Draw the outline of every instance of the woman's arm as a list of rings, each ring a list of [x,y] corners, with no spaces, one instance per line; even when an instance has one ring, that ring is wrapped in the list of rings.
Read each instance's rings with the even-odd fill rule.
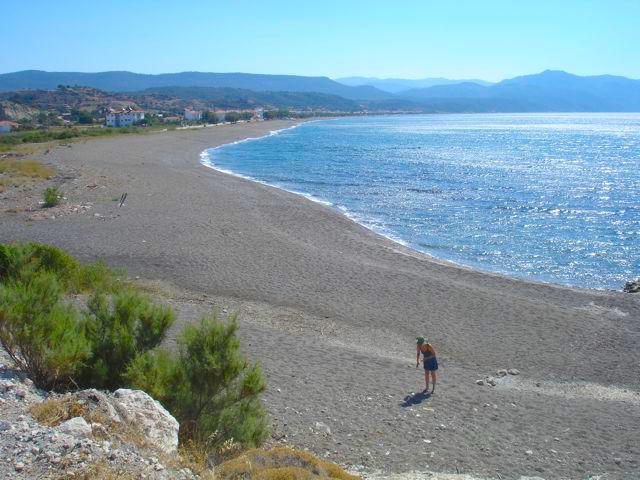
[[[420,347],[418,344],[416,347],[417,354],[416,352],[416,369],[419,365],[420,360],[420,356],[421,350],[420,352]]]

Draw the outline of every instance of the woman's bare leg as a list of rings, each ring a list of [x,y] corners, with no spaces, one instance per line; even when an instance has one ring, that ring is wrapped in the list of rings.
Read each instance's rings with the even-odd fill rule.
[[[426,368],[425,370],[425,383],[426,385],[425,392],[428,392],[429,388],[429,372]]]
[[[433,386],[432,393],[435,393],[436,381],[436,372],[434,369],[432,372],[431,370],[432,384]]]

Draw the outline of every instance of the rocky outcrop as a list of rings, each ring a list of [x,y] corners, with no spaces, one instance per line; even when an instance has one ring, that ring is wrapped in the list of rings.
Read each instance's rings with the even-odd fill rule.
[[[8,101],[0,101],[0,120],[8,120],[17,122],[24,119],[31,120],[37,116],[39,112],[39,110],[20,104]]]
[[[92,432],[92,428],[86,421],[83,417],[75,417],[71,419],[64,422],[57,427],[57,430],[61,433],[73,436],[73,437],[84,438],[90,436]]]
[[[168,453],[177,451],[179,425],[176,419],[158,402],[144,392],[139,390],[119,389],[114,394],[114,405],[123,419],[139,428],[156,447]]]
[[[97,471],[105,477],[148,478],[166,480],[199,478],[194,472],[182,465],[176,451],[178,440],[178,422],[157,402],[142,391],[120,390],[113,393],[90,390],[85,390],[62,395],[52,395],[38,389],[22,373],[7,366],[8,360],[0,348],[0,479],[60,478],[91,478]],[[49,402],[70,402],[74,416],[46,426],[34,417],[34,406],[44,406]]]
[[[638,280],[626,282],[623,288],[623,292],[628,293],[640,293],[640,279],[636,279]]]

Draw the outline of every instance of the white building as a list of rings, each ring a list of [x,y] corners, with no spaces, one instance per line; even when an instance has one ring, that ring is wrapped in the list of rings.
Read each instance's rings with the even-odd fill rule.
[[[144,119],[144,111],[140,110],[136,110],[129,107],[120,111],[108,112],[106,115],[106,126],[111,127],[126,127],[130,126],[139,121]]]
[[[188,121],[198,121],[201,119],[202,115],[202,111],[192,110],[189,109],[185,109],[184,114],[185,120]]]

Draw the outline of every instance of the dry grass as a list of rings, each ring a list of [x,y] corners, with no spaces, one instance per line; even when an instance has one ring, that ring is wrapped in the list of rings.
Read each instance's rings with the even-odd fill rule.
[[[220,480],[283,480],[287,479],[300,480],[332,479],[341,480],[357,480],[361,478],[350,474],[337,465],[319,459],[308,452],[298,451],[288,448],[275,448],[270,450],[254,449],[222,464],[216,468],[216,477]]]
[[[79,472],[75,472],[74,478],[84,480],[132,480],[141,478],[140,475],[136,476],[129,472],[121,472],[113,468],[109,465],[103,462],[99,463],[96,463],[89,466],[85,469]],[[59,480],[70,478],[67,476],[62,476]]]
[[[34,179],[45,179],[54,175],[55,173],[52,169],[43,165],[39,162],[35,160],[11,159],[2,159],[0,162],[0,173],[10,176],[17,177],[24,177]]]
[[[162,464],[176,470],[187,468],[198,475],[206,475],[210,470],[208,463],[209,454],[205,448],[201,445],[190,441],[191,442],[181,443],[178,449],[178,454],[176,455],[161,453],[157,455]]]
[[[54,170],[41,164],[40,162],[33,160],[3,159],[0,162],[0,192],[2,192],[8,187],[19,187],[28,183],[32,183],[44,180],[51,177],[55,174]]]
[[[36,420],[43,424],[54,427],[66,421],[76,417],[82,417],[89,423],[99,423],[104,429],[94,429],[92,435],[101,440],[109,440],[122,444],[135,445],[144,451],[152,450],[149,454],[158,458],[162,464],[177,471],[187,467],[203,480],[214,479],[212,470],[208,466],[209,453],[201,446],[195,443],[180,446],[178,454],[168,454],[157,449],[154,443],[149,440],[145,433],[134,424],[113,422],[98,410],[93,410],[69,396],[53,397],[31,406],[29,410]],[[74,477],[92,480],[127,480],[140,477],[127,472],[118,472],[105,463],[95,463]]]
[[[94,436],[104,439],[109,438],[136,445],[143,448],[153,447],[144,433],[134,425],[122,422],[118,423],[114,422],[103,413],[96,409],[91,410],[85,405],[70,397],[62,396],[60,397],[53,397],[30,406],[29,411],[39,423],[53,427],[57,426],[66,421],[76,417],[83,417],[88,424],[97,423],[104,427],[106,434],[94,430]]]
[[[82,417],[89,422],[88,418],[89,414],[87,407],[84,405],[65,397],[52,397],[42,402],[31,405],[29,411],[39,423],[53,427],[57,426],[66,421],[76,417]],[[99,420],[90,420],[96,422]]]

